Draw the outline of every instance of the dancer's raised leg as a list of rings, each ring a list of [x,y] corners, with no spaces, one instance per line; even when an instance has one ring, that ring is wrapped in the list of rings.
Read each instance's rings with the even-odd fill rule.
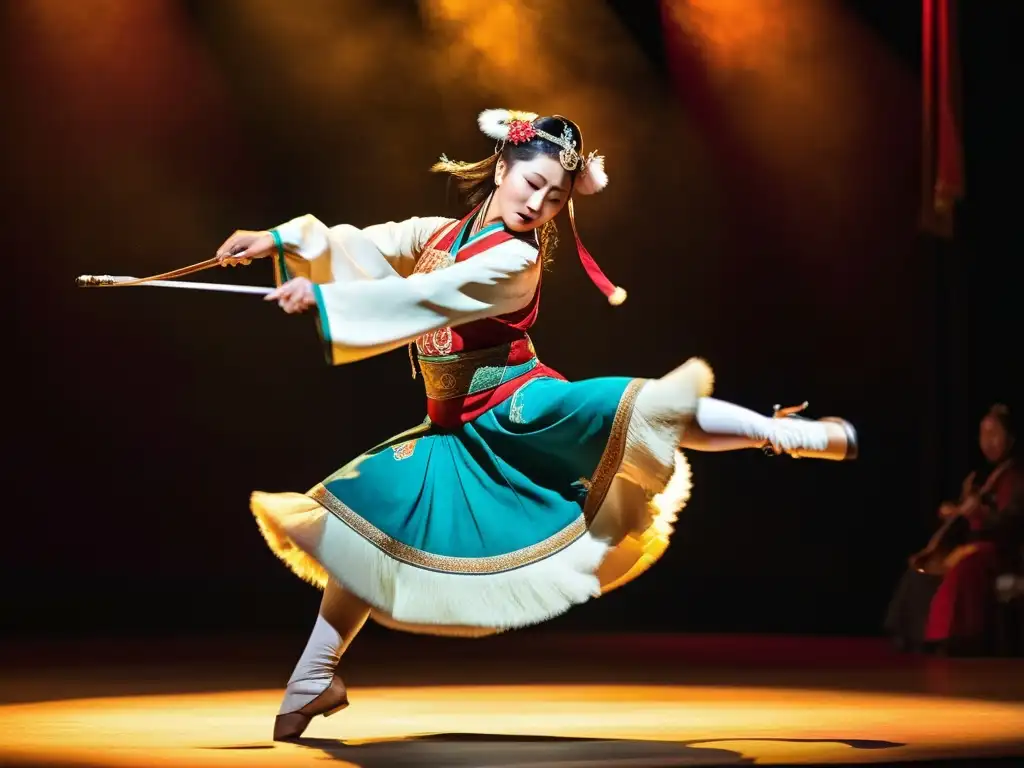
[[[857,454],[857,439],[855,429],[846,420],[830,417],[812,421],[797,415],[808,404],[777,410],[773,416],[766,416],[726,401],[699,395],[710,390],[710,370],[701,360],[693,359],[660,378],[648,382],[638,397],[636,407],[642,423],[649,429],[662,433],[669,429],[680,447],[703,451],[725,451],[754,448],[760,448],[797,457],[843,460],[855,459]],[[663,463],[671,457],[661,457]]]
[[[776,453],[786,453],[793,456],[834,460],[848,460],[856,458],[857,450],[856,434],[851,424],[841,419],[831,418],[812,420],[796,416],[807,404],[778,412],[776,417],[765,416],[738,405],[709,397],[699,399],[695,418],[686,429],[680,444],[684,448],[705,451],[725,451],[749,448],[769,448]]]

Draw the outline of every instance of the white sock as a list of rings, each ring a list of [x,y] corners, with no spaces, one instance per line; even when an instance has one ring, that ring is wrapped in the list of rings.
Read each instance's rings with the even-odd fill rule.
[[[296,711],[322,693],[331,683],[343,649],[343,640],[340,633],[319,613],[304,650],[289,680],[279,714],[284,714]]]

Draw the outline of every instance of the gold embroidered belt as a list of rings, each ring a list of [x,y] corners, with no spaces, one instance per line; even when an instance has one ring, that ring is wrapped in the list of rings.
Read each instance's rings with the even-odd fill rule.
[[[419,356],[419,365],[428,399],[440,401],[463,397],[492,389],[527,372],[536,366],[538,362],[532,343],[528,337],[505,345],[438,357]]]

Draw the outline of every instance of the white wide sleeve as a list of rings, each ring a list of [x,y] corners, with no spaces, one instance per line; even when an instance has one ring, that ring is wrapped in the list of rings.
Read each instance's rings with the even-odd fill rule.
[[[320,331],[329,361],[334,364],[344,364],[384,353],[409,343],[424,333],[518,310],[530,304],[538,284],[541,268],[534,246],[518,240],[509,240],[467,260],[430,273],[420,273],[404,278],[396,274],[370,282],[347,283],[338,282],[316,286]]]
[[[430,237],[442,227],[451,224],[454,220],[441,217],[415,217],[399,222],[389,222],[360,229],[346,224],[329,227],[312,215],[304,215],[291,220],[275,228],[284,246],[284,260],[275,255],[275,277],[278,284],[295,277],[305,277],[318,284],[359,280],[372,280],[395,275],[405,277],[412,274],[417,260]]]

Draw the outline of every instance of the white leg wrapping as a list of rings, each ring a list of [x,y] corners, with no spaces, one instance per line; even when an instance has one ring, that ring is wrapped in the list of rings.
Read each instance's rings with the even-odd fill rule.
[[[759,443],[769,442],[786,452],[797,450],[810,451],[825,451],[829,446],[829,434],[824,423],[815,421],[791,418],[772,418],[731,403],[709,397],[702,397],[698,404],[696,420],[701,430],[710,435],[737,436]]]
[[[330,685],[341,656],[343,642],[340,634],[319,613],[306,646],[289,680],[279,714],[285,714],[297,711],[321,694]]]

